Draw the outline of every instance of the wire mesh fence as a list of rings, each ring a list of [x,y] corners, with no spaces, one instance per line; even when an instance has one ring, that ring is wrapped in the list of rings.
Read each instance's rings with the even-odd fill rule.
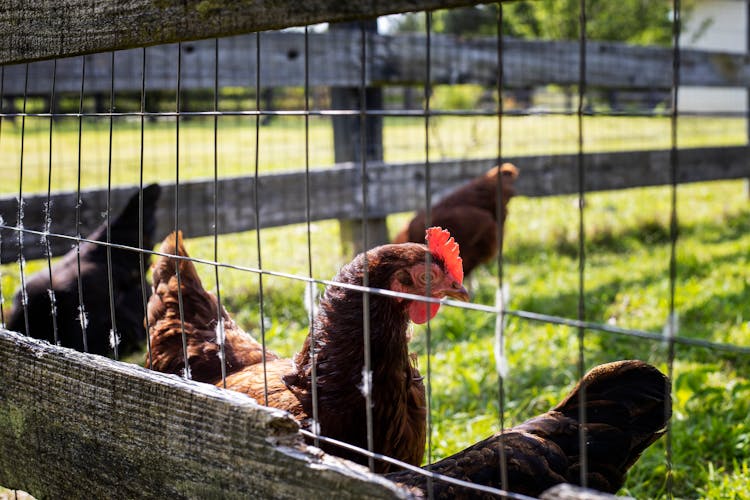
[[[291,410],[311,443],[384,473],[402,468],[425,476],[424,495],[440,497],[444,481],[511,498],[526,498],[510,479],[503,445],[494,480],[468,486],[422,467],[549,409],[594,365],[634,357],[658,365],[671,378],[674,397],[662,410],[666,419],[675,408],[666,436],[646,452],[624,490],[638,497],[710,495],[743,486],[742,467],[747,467],[747,411],[749,346],[747,203],[747,102],[717,112],[694,111],[680,97],[684,85],[713,85],[701,102],[737,83],[730,74],[717,84],[709,69],[717,57],[683,50],[683,14],[699,16],[674,0],[655,40],[627,45],[601,41],[596,30],[617,12],[582,1],[569,3],[566,23],[519,22],[538,2],[510,2],[236,36],[2,66],[0,77],[0,170],[5,178],[2,189],[2,326],[68,347],[122,359],[249,394],[263,404]],[[462,303],[459,291],[439,294],[445,257],[437,250],[420,259],[424,288],[408,280],[385,282],[378,267],[383,245],[421,209],[425,229],[444,216],[436,204],[456,186],[511,159],[519,169],[514,192],[505,190],[502,176],[493,184],[495,251],[464,281],[472,300]],[[409,340],[416,355],[397,374],[383,373],[388,359],[381,344],[391,329]],[[584,424],[575,437],[577,468],[565,479],[587,485],[600,465],[589,455]],[[416,415],[389,426],[382,397],[400,383],[417,391],[399,395]],[[384,303],[413,303],[421,307],[420,325],[405,327],[380,311]],[[450,213],[460,227],[479,228],[480,218],[453,206]],[[585,385],[578,393],[577,422],[585,424],[592,414]],[[157,261],[174,272],[159,283],[149,265]],[[174,232],[182,231],[189,257],[173,260],[178,247]],[[414,425],[417,452],[404,452],[409,426]],[[196,291],[196,276],[215,295],[213,300]],[[347,388],[331,392],[326,384],[336,376]],[[346,423],[325,424],[332,414],[345,413]],[[279,394],[296,394],[295,404],[278,403]],[[460,241],[465,264],[474,243]],[[717,475],[691,457],[703,454]],[[343,353],[330,349],[338,337]],[[684,181],[725,179],[691,185]],[[699,428],[705,439],[689,438]]]

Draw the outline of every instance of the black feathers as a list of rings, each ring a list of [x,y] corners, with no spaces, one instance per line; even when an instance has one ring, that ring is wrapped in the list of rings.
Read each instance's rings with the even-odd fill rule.
[[[54,342],[54,333],[50,290],[54,291],[58,340],[61,345],[83,351],[84,344],[79,305],[78,257],[76,249],[72,249],[52,266],[52,285],[47,268],[26,278],[28,329],[27,333],[20,289],[16,294],[7,327],[34,337]],[[110,343],[111,318],[106,246],[85,242],[80,244],[80,270],[88,352],[105,355],[114,353]],[[146,337],[140,269],[140,255],[136,251],[111,248],[113,302],[115,306],[116,331],[120,337],[119,352],[123,354],[135,350]],[[112,243],[135,248],[139,248],[139,194],[137,191],[129,200],[124,209],[111,221],[110,234]],[[156,226],[155,213],[161,189],[156,183],[143,188],[143,247],[151,250]],[[88,236],[89,240],[106,242],[107,228],[104,222]],[[149,263],[147,254],[144,263],[147,270]]]
[[[628,469],[634,464],[644,450],[664,433],[671,412],[670,381],[655,368],[641,361],[627,360],[600,365],[589,371],[568,396],[552,410],[505,431],[494,435],[430,466],[430,471],[478,484],[500,488],[500,445],[504,448],[507,466],[509,491],[537,496],[550,487],[563,482],[580,484],[579,415],[578,404],[581,388],[585,387],[586,421],[584,425],[587,443],[587,486],[613,494],[621,487]],[[496,498],[492,495],[434,480],[434,498]],[[412,488],[417,495],[427,494],[426,477],[409,471],[386,475],[393,481]]]

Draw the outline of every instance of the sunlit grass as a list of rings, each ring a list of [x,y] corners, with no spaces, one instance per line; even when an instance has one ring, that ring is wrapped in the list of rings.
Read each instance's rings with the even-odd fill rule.
[[[4,120],[0,132],[0,174],[4,177],[0,194],[18,193],[22,163],[24,193],[45,192],[49,181],[53,191],[77,189],[79,177],[82,188],[105,187],[110,176],[112,185],[133,185],[138,183],[142,171],[145,182],[173,183],[179,174],[180,181],[214,177],[214,164],[220,177],[254,174],[256,166],[256,117],[223,116],[217,120],[215,135],[213,117],[182,118],[177,128],[174,117],[145,122],[142,142],[139,118],[119,117],[114,119],[110,156],[109,119],[87,117],[82,120],[80,140],[78,118],[63,118],[53,124],[51,154],[52,176],[50,183],[50,142],[48,118],[28,117],[25,123],[23,144],[21,140],[22,122]],[[304,117],[280,116],[258,130],[257,166],[260,173],[305,169],[306,156],[311,167],[324,167],[334,163],[331,117],[311,117],[308,126],[308,144],[306,148]],[[575,153],[578,147],[577,117],[573,116],[534,115],[503,117],[503,154],[507,156],[544,155]],[[497,155],[498,118],[445,116],[429,118],[430,159],[467,158],[491,158]],[[648,117],[589,117],[584,120],[585,150],[591,152],[668,148],[670,144],[670,123],[668,118]],[[736,118],[683,117],[679,121],[678,142],[681,148],[746,144],[745,120]],[[386,162],[423,161],[425,156],[425,120],[421,118],[388,117],[383,132],[384,158]]]
[[[649,188],[587,195],[586,226],[585,319],[661,334],[669,311],[669,188]],[[678,199],[680,230],[678,242],[675,306],[680,318],[679,335],[743,346],[750,345],[750,218],[745,181],[680,186]],[[679,346],[676,353],[673,431],[672,435],[675,496],[693,498],[704,492],[748,491],[750,477],[743,473],[750,459],[750,418],[746,407],[750,398],[750,356]],[[498,388],[493,351],[494,317],[447,308],[433,325],[432,368],[435,459],[452,453],[498,430]],[[576,318],[578,302],[577,211],[570,196],[539,200],[518,198],[511,202],[504,270],[505,282],[510,285],[510,308]],[[511,372],[505,383],[505,423],[511,425],[550,409],[577,381],[577,331],[569,328],[511,318],[507,325],[507,351]],[[646,360],[666,371],[667,350],[662,343],[585,331],[586,367],[617,359],[636,358]],[[644,455],[630,475],[625,491],[638,499],[665,496],[665,456],[663,439]],[[481,269],[473,283],[474,301],[492,305],[497,281],[495,265]],[[417,344],[424,353],[424,337],[417,336]]]
[[[669,311],[670,188],[658,187],[586,195],[584,296],[586,320],[661,334]],[[726,181],[678,187],[677,281],[674,298],[682,336],[745,346],[750,345],[750,210],[745,181]],[[747,468],[750,461],[750,360],[748,356],[679,346],[674,367],[673,469],[675,497],[743,498],[739,492],[750,490]],[[435,461],[499,430],[500,403],[493,348],[495,316],[446,306],[430,324],[432,444],[431,458]],[[504,278],[510,292],[509,308],[575,318],[578,310],[578,207],[574,196],[539,198],[518,197],[512,201],[507,226]],[[507,323],[507,350],[511,373],[505,381],[504,423],[511,426],[553,406],[579,379],[577,330],[510,316]],[[307,330],[303,281],[250,273],[221,267],[218,280],[223,303],[246,330],[259,337],[262,331],[271,349],[287,357],[299,350]],[[219,262],[329,280],[349,257],[342,257],[336,221],[311,223],[308,260],[308,231],[304,224],[260,231],[260,260],[256,232],[220,236],[217,251]],[[504,155],[572,154],[577,146],[575,117],[503,117]],[[429,125],[431,159],[497,155],[497,118],[432,117]],[[587,152],[669,147],[669,123],[667,119],[596,117],[584,121]],[[260,129],[259,169],[262,173],[303,168],[305,162],[304,121],[298,117],[283,117]],[[241,175],[255,172],[255,119],[222,117],[218,122],[217,161],[219,176]],[[214,175],[213,118],[180,122],[179,180],[210,178]],[[667,351],[662,343],[585,331],[586,367],[626,357],[648,360],[666,371]],[[144,180],[171,183],[176,178],[177,136],[173,119],[146,124],[143,160]],[[744,120],[681,117],[679,143],[684,147],[745,144]],[[46,191],[49,162],[49,121],[28,119],[24,143],[24,192]],[[80,162],[82,187],[106,186],[110,126],[102,120],[85,122]],[[64,120],[54,124],[52,190],[75,189],[78,178],[78,121]],[[123,120],[114,124],[112,184],[136,184],[140,174],[140,123]],[[386,161],[420,161],[424,159],[424,119],[387,118],[384,132]],[[665,440],[648,449],[630,475],[624,492],[639,498],[665,497]],[[20,156],[20,124],[4,121],[0,141],[0,192],[11,195],[18,191]],[[333,163],[331,124],[324,118],[310,120],[309,162],[314,167]],[[498,281],[495,264],[481,268],[468,281],[474,303],[493,305]],[[0,266],[2,291],[7,306],[18,284],[18,263]],[[198,238],[186,242],[192,256],[214,260],[213,238]],[[413,348],[419,354],[422,373],[427,367],[427,330],[415,326]],[[202,264],[198,269],[207,289],[216,290],[214,268]],[[403,213],[388,218],[392,234],[409,216]],[[28,273],[44,268],[45,260],[27,263]],[[259,291],[263,285],[263,321]]]
[[[680,317],[680,336],[750,346],[750,209],[744,180],[680,186],[678,196],[680,226],[675,304]],[[660,333],[669,310],[669,188],[648,188],[586,195],[586,265],[584,293],[587,319]],[[676,497],[724,497],[750,488],[747,466],[750,461],[750,356],[678,346],[674,368],[674,412],[672,437],[674,485]],[[499,430],[498,379],[494,371],[493,341],[495,318],[489,314],[444,306],[431,325],[432,460],[439,459]],[[510,308],[576,318],[578,301],[577,210],[573,197],[514,198],[508,220],[504,275],[510,290]],[[510,374],[505,382],[504,414],[507,427],[552,407],[577,382],[578,342],[575,329],[509,317],[506,332]],[[264,331],[269,347],[282,355],[291,356],[299,349],[307,329],[303,282],[264,275]],[[305,224],[261,231],[262,267],[268,270],[308,276],[308,232]],[[585,331],[585,366],[626,358],[644,359],[666,371],[667,352],[663,343]],[[259,275],[221,268],[218,278],[223,302],[245,329],[260,337]],[[630,474],[624,492],[639,498],[657,498],[666,495],[664,438],[647,451]],[[329,280],[346,259],[340,256],[337,223],[331,221],[311,224],[310,243],[313,277]],[[218,252],[219,261],[252,268],[258,267],[256,232],[219,237]],[[495,264],[480,268],[468,282],[475,303],[493,304],[497,280]],[[188,250],[196,257],[214,259],[213,238],[189,239]],[[427,364],[426,328],[415,327],[412,349],[420,354],[420,368],[425,373]],[[3,296],[8,299],[18,282],[18,265],[5,265],[3,270]],[[213,267],[203,265],[198,267],[207,289],[217,289]],[[392,231],[407,219],[405,214],[390,218]],[[29,262],[29,272],[42,267],[43,261]]]

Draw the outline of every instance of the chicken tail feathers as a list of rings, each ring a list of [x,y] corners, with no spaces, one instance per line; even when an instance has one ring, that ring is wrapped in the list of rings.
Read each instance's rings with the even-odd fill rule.
[[[214,383],[222,378],[222,363],[228,372],[260,362],[263,357],[262,345],[236,325],[224,308],[219,306],[216,296],[204,289],[194,264],[190,259],[174,257],[189,257],[185,248],[181,231],[176,231],[168,235],[161,244],[160,253],[164,254],[155,261],[152,267],[153,293],[148,304],[148,315],[152,353],[150,367],[159,371],[176,374],[185,373],[183,335],[185,336],[190,372],[193,379],[204,382]],[[266,353],[266,359],[277,359],[273,353]]]
[[[509,491],[538,496],[547,488],[563,482],[580,484],[581,456],[579,445],[580,439],[579,400],[584,399],[587,467],[586,481],[589,487],[611,493],[621,488],[627,472],[645,449],[663,434],[671,413],[670,381],[653,366],[640,361],[625,360],[599,366],[589,371],[568,396],[553,409],[512,428],[496,434],[430,466],[431,471],[467,481],[493,487],[501,487],[499,448],[504,448]],[[427,495],[426,477],[410,471],[403,471],[386,476],[391,480],[407,487],[417,496]],[[472,498],[477,492],[441,481],[434,481],[433,491],[435,498]]]
[[[578,420],[581,391],[583,387],[586,413],[585,427],[589,443],[590,462],[595,463],[609,461],[610,466],[624,475],[640,456],[643,451],[665,433],[671,414],[671,385],[669,379],[653,366],[638,360],[625,360],[598,366],[589,371],[568,396],[553,409],[572,419]],[[622,442],[622,455],[613,452],[612,439]]]
[[[177,268],[179,265],[180,280],[184,283],[190,283],[203,290],[203,286],[192,261],[186,258],[180,259],[162,256],[154,263],[153,270],[153,284],[155,291],[159,283],[166,283],[177,274]],[[166,236],[161,245],[159,251],[163,254],[175,255],[181,257],[189,257],[185,247],[181,231],[175,231]]]
[[[188,349],[188,357],[193,378],[206,382],[216,377],[220,367],[217,363],[216,350],[213,340],[215,325],[217,321],[216,299],[204,289],[194,264],[188,259],[178,259],[172,256],[188,257],[184,244],[181,231],[169,233],[158,250],[163,254],[152,264],[152,278],[153,294],[149,300],[147,314],[152,349],[151,364],[147,363],[149,367],[167,373],[184,374],[186,370],[182,339],[184,333]],[[210,367],[199,367],[199,362],[211,357]],[[179,280],[176,278],[179,268]]]

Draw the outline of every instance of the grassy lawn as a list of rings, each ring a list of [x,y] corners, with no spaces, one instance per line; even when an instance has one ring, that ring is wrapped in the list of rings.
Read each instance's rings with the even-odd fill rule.
[[[675,303],[681,336],[746,346],[750,345],[750,206],[745,181],[721,181],[678,187],[679,233]],[[669,310],[670,188],[659,187],[590,194],[586,198],[585,314],[587,320],[661,333]],[[675,496],[682,498],[745,498],[750,485],[750,356],[678,345],[674,367],[674,412],[671,437]],[[498,430],[500,408],[493,350],[494,315],[444,306],[430,327],[432,460],[442,458]],[[576,318],[578,303],[578,211],[576,197],[514,198],[507,224],[504,274],[512,309]],[[567,327],[535,322],[509,316],[506,348],[510,367],[503,404],[505,425],[514,425],[553,406],[577,382],[578,331]],[[258,275],[221,268],[219,279],[224,304],[244,328],[259,337],[262,323],[270,348],[287,357],[299,349],[307,329],[307,314],[303,306],[303,284],[295,280],[263,276],[264,314],[260,320]],[[504,154],[511,155],[575,152],[575,117],[534,117],[504,118]],[[589,151],[668,148],[669,121],[658,119],[591,118],[586,120],[586,147]],[[430,139],[432,157],[486,157],[496,153],[497,120],[450,117],[433,120]],[[308,276],[308,234],[305,224],[261,231],[261,261],[265,269]],[[662,343],[587,330],[584,339],[586,367],[624,358],[640,358],[666,371],[667,350]],[[273,126],[261,128],[261,170],[299,169],[304,163],[304,126],[301,118],[279,118]],[[232,175],[254,171],[254,130],[246,120],[223,118],[219,123],[219,175]],[[213,121],[193,120],[181,125],[180,179],[213,176]],[[174,181],[175,143],[174,123],[147,124],[144,173],[148,180]],[[638,498],[665,498],[665,439],[649,448],[630,474],[623,492]],[[679,144],[687,146],[744,144],[744,121],[682,118]],[[346,259],[341,256],[337,222],[327,221],[311,224],[312,276],[328,280]],[[384,140],[387,160],[418,160],[424,158],[423,120],[391,119],[387,121]],[[49,122],[27,123],[24,187],[25,192],[46,190]],[[53,189],[75,189],[78,128],[76,122],[55,124]],[[116,123],[113,144],[116,185],[137,183],[140,139],[138,122]],[[85,131],[82,163],[87,187],[106,185],[108,123],[92,123]],[[9,181],[0,188],[7,194],[17,192],[21,125],[4,123],[0,137],[0,171]],[[217,259],[240,266],[258,266],[256,232],[251,232],[220,237]],[[330,126],[324,118],[310,122],[310,165],[324,165],[332,162]],[[496,265],[481,267],[467,283],[475,303],[493,305],[498,281]],[[18,282],[18,264],[2,266],[2,295],[8,303]],[[427,372],[427,329],[415,326],[412,349],[420,354],[420,370]],[[190,255],[213,260],[213,238],[188,240]],[[213,268],[208,266],[198,266],[207,288],[216,288]],[[389,218],[391,234],[409,218],[406,213]],[[40,269],[44,261],[28,262],[28,272]]]
[[[179,139],[179,175],[180,181],[214,177],[214,121],[212,117],[194,117],[181,120],[178,140],[174,117],[145,123],[143,147],[143,175],[146,182],[175,182]],[[21,141],[22,120],[3,121],[0,131],[0,174],[5,180],[0,186],[0,195],[18,194],[22,150],[23,145],[23,189],[25,193],[46,192],[49,176],[50,151],[49,118],[28,117],[25,124],[25,140]],[[503,123],[503,154],[507,156],[573,153],[577,151],[577,119],[573,116],[504,116]],[[429,129],[430,157],[434,160],[449,158],[488,158],[497,154],[498,119],[491,117],[470,117],[449,116],[432,118]],[[669,118],[606,117],[587,117],[584,122],[585,146],[588,152],[669,148]],[[259,130],[258,166],[260,173],[303,169],[305,164],[305,122],[300,116],[280,116]],[[216,154],[219,176],[247,175],[255,172],[255,117],[224,116],[217,121]],[[80,163],[82,189],[107,186],[110,142],[108,119],[86,117],[81,124]],[[119,117],[112,122],[112,185],[137,185],[141,168],[141,132],[139,118]],[[63,118],[53,124],[51,184],[53,191],[77,189],[79,164],[79,127],[77,118]],[[746,143],[745,120],[737,118],[682,117],[679,122],[679,143],[681,147],[740,145]],[[385,161],[422,161],[425,155],[424,118],[389,117],[385,119],[383,143]],[[313,168],[333,164],[333,139],[330,117],[312,117],[309,121],[309,163]]]

